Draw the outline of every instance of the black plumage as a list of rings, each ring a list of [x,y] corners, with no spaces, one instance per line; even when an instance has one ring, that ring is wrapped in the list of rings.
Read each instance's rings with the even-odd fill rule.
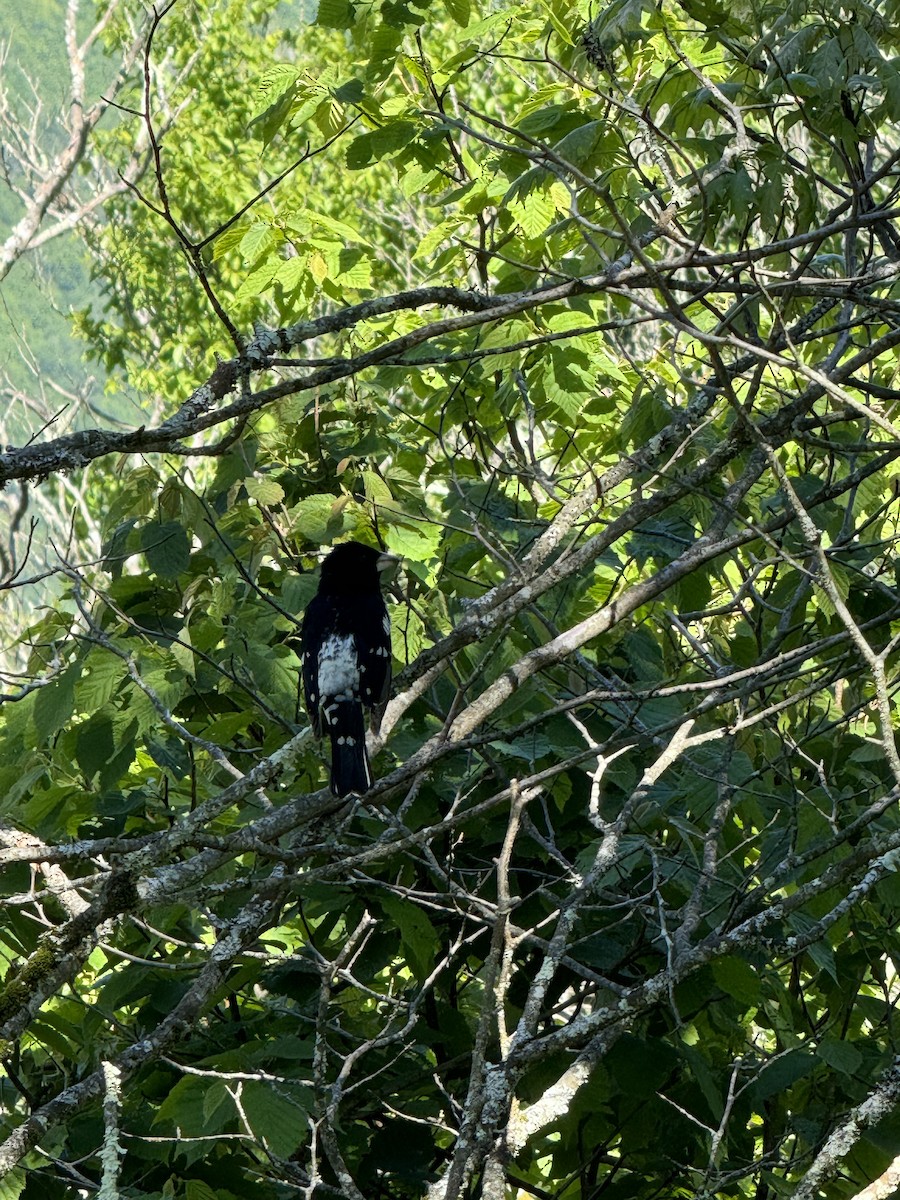
[[[331,791],[337,797],[368,791],[373,781],[365,743],[364,706],[373,710],[376,725],[387,701],[391,677],[390,621],[381,592],[381,574],[395,565],[395,557],[354,541],[337,545],[323,561],[318,591],[305,611],[301,636],[302,672],[306,706],[315,735],[319,738],[327,731],[331,744]]]

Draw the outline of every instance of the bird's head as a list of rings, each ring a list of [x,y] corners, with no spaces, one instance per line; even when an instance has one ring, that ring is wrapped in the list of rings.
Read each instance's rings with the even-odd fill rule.
[[[395,556],[355,541],[338,544],[322,562],[320,589],[331,594],[379,591],[382,576],[392,571],[399,561]]]

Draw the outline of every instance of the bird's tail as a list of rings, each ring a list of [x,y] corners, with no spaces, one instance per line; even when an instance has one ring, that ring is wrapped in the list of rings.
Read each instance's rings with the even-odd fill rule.
[[[331,769],[331,790],[336,797],[343,797],[352,792],[362,794],[372,786],[372,776],[365,743],[365,730],[362,706],[357,700],[336,701],[327,707],[325,715],[331,743],[332,756]]]

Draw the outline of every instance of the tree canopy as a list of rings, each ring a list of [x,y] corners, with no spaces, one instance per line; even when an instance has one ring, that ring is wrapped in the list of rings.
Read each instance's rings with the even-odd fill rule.
[[[92,26],[69,5],[70,63],[81,28],[116,84],[73,105],[61,150],[6,171],[25,215],[0,250],[11,280],[68,202],[103,299],[72,314],[73,326],[105,373],[116,420],[59,433],[49,416],[0,454],[0,482],[35,488],[75,479],[79,507],[51,541],[59,596],[20,627],[0,706],[0,962],[0,1197],[414,1198],[890,1197],[900,1176],[897,1041],[900,757],[895,743],[900,339],[900,10],[896,3],[723,5],[714,0],[582,0],[226,2],[197,7],[180,0],[139,19],[135,5],[111,3]],[[377,782],[364,797],[337,802],[298,698],[297,633],[323,551],[349,537],[386,547],[404,561],[390,600],[395,690],[371,749]],[[26,579],[23,561],[5,563],[8,596]]]

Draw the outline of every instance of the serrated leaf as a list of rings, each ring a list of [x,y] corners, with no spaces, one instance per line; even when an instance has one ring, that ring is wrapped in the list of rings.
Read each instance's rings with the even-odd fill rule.
[[[294,1097],[261,1082],[252,1081],[245,1084],[241,1096],[243,1108],[252,1129],[263,1145],[279,1158],[287,1158],[307,1139],[307,1111]]]
[[[862,1054],[853,1043],[837,1039],[825,1038],[816,1049],[817,1056],[838,1072],[852,1076],[859,1070],[862,1064]]]
[[[362,475],[366,499],[371,503],[380,504],[392,503],[393,497],[389,486],[382,477],[372,470],[363,470]]]
[[[21,799],[32,791],[34,785],[44,777],[47,772],[47,764],[41,760],[35,761],[29,759],[25,762],[21,763],[10,773],[11,777],[4,788],[2,798],[2,808],[5,813],[13,812]]]
[[[292,64],[280,63],[273,66],[262,78],[258,87],[259,97],[256,107],[256,114],[248,127],[265,145],[269,144],[275,135],[289,117],[294,103],[301,73],[300,68]]]
[[[40,741],[48,741],[68,722],[74,712],[75,692],[76,684],[81,674],[81,663],[76,663],[67,668],[50,683],[40,689],[35,698],[33,716],[36,732]]]
[[[349,170],[359,170],[366,166],[373,160],[373,139],[371,133],[365,133],[358,136],[351,141],[345,151],[345,160]]]
[[[611,50],[627,41],[632,40],[643,32],[641,18],[648,5],[646,0],[614,0],[602,9],[591,25],[591,34],[602,47]]]
[[[124,713],[116,714],[113,719],[105,713],[95,715],[78,728],[76,740],[76,760],[86,779],[92,780],[97,774],[100,790],[112,786],[128,768],[134,760],[139,723],[133,714],[141,706],[151,708],[150,700],[140,693],[136,703]],[[161,716],[152,707],[152,718],[157,724]]]
[[[533,240],[541,235],[554,218],[556,210],[554,200],[542,189],[534,191],[523,200],[514,201],[510,205],[510,210],[526,237]]]
[[[369,59],[367,74],[370,79],[378,81],[385,79],[394,66],[403,35],[403,31],[384,23],[375,28],[368,41]],[[375,131],[377,144],[377,131]]]
[[[280,262],[273,277],[273,281],[278,282],[288,292],[293,291],[303,282],[307,273],[307,265],[305,259],[298,255],[293,256]]]
[[[172,734],[147,739],[146,750],[157,765],[175,779],[185,778],[191,772],[191,759],[183,743]]]
[[[258,86],[259,98],[256,108],[257,112],[263,111],[271,103],[286,91],[290,90],[292,85],[301,74],[301,68],[294,64],[288,63],[276,63],[267,69],[260,78]]]
[[[754,1094],[757,1100],[762,1100],[784,1091],[800,1078],[812,1071],[816,1065],[816,1060],[813,1054],[804,1049],[794,1048],[772,1060],[760,1073],[752,1088]]]
[[[220,1108],[224,1105],[232,1105],[233,1101],[224,1082],[218,1080],[214,1080],[209,1083],[203,1097],[203,1115],[205,1123],[210,1123]]]
[[[368,287],[371,283],[372,277],[371,261],[363,250],[355,250],[341,249],[339,257],[339,272],[336,277],[336,281],[347,287],[356,288]]]
[[[419,562],[427,562],[437,556],[442,533],[441,527],[435,524],[425,522],[412,526],[391,523],[387,528],[386,541],[391,552],[401,558]]]
[[[548,317],[547,324],[549,329],[554,332],[567,332],[588,327],[591,323],[588,317],[584,314],[572,309],[567,309],[554,312]]]
[[[295,574],[291,573],[284,581],[281,590],[281,601],[282,607],[292,614],[298,615],[303,612],[317,590],[317,581],[314,574]]]
[[[593,381],[571,348],[562,349],[552,346],[543,363],[543,383],[547,398],[558,406],[571,419],[576,419],[591,393]]]
[[[570,213],[572,209],[572,197],[569,191],[561,181],[557,180],[548,189],[548,196],[557,212],[564,213]]]
[[[248,263],[253,263],[263,254],[272,248],[275,244],[277,237],[275,232],[270,225],[264,222],[255,222],[242,237],[239,249]]]
[[[443,244],[458,227],[460,223],[458,218],[450,218],[438,224],[428,231],[415,248],[413,255],[413,260],[427,257]]]
[[[571,14],[563,14],[560,10],[566,6],[545,0],[543,6],[555,31],[566,45],[573,45],[573,40],[568,25],[571,21]]]
[[[174,579],[188,568],[190,560],[190,543],[186,531],[178,522],[154,522],[142,527],[140,535],[141,545],[151,570],[161,577]]]
[[[282,503],[285,497],[284,489],[278,482],[267,477],[246,479],[245,486],[248,494],[260,504],[273,505]]]
[[[322,213],[307,211],[303,215],[312,223],[335,234],[342,242],[353,241],[365,241],[359,230],[347,223]]]
[[[230,1121],[231,1114],[225,1106],[217,1105],[212,1111],[205,1111],[205,1099],[210,1086],[210,1080],[187,1075],[174,1085],[156,1112],[152,1125],[171,1124],[184,1135],[195,1136],[210,1135],[218,1132]]]
[[[238,224],[226,230],[216,239],[213,245],[213,261],[217,261],[238,247],[246,235],[248,227],[244,224]]]
[[[545,109],[552,104],[563,88],[560,83],[552,83],[536,89],[524,100],[518,112],[519,121],[533,112],[537,112]]]
[[[267,260],[263,265],[246,276],[234,296],[235,302],[258,296],[268,289],[274,278],[277,267],[271,260]]]
[[[295,529],[308,541],[320,545],[329,542],[342,527],[342,506],[338,498],[330,494],[320,494],[308,497],[298,503],[290,512]]]
[[[17,1200],[24,1189],[27,1181],[26,1175],[23,1169],[16,1167],[0,1178],[0,1200]]]
[[[84,665],[84,671],[76,686],[76,695],[80,709],[89,713],[95,712],[109,701],[127,672],[127,667],[124,661],[116,655],[105,650],[91,651]]]

